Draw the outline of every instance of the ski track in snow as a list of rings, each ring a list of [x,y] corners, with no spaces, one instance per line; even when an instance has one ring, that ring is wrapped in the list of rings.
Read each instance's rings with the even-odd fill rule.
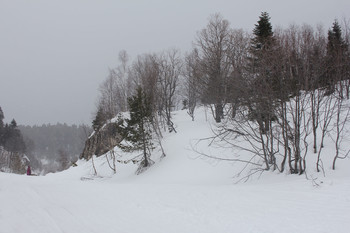
[[[60,173],[40,177],[0,173],[0,233],[75,233],[79,232],[90,233],[200,233],[225,233],[229,232],[256,233],[346,233],[350,232],[350,182],[349,159],[338,163],[345,163],[335,172],[327,171],[327,177],[317,176],[318,187],[303,176],[289,175],[267,172],[260,179],[234,185],[232,180],[233,168],[231,163],[220,163],[201,158],[191,150],[191,141],[210,135],[210,129],[203,116],[198,115],[193,123],[183,111],[176,115],[179,134],[166,135],[164,143],[167,155],[161,162],[157,161],[155,165],[143,174],[135,176],[136,165],[117,164],[118,173],[114,176],[106,167],[103,156],[95,160],[100,178],[92,176],[91,162],[80,161],[79,166]]]
[[[13,232],[159,232],[287,232],[325,232],[348,232],[350,226],[348,211],[350,207],[349,193],[350,185],[347,181],[334,186],[326,186],[319,188],[310,187],[304,182],[290,182],[286,184],[268,185],[259,184],[210,186],[200,185],[123,184],[107,181],[103,183],[95,182],[68,181],[68,185],[60,183],[56,185],[54,179],[37,178],[28,182],[23,182],[24,176],[1,174],[0,179],[3,187],[0,193],[1,206],[0,217],[0,233]]]

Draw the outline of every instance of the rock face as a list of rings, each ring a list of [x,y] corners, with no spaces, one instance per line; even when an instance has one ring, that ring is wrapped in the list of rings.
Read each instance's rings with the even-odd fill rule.
[[[90,137],[86,140],[85,145],[85,146],[81,155],[80,154],[80,159],[85,158],[83,159],[89,160],[93,155],[100,156],[106,153],[115,147],[119,143],[123,140],[122,136],[118,134],[114,123],[110,123],[108,124],[107,124],[98,131],[96,132]]]

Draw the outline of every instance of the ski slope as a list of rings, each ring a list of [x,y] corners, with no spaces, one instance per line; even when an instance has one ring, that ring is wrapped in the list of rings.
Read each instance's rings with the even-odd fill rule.
[[[198,139],[211,136],[210,114],[201,109],[197,114],[194,122],[182,111],[176,112],[174,118],[178,133],[165,135],[163,144],[167,156],[161,160],[157,154],[161,153],[156,150],[154,155],[155,165],[141,175],[135,176],[137,166],[133,164],[117,164],[117,173],[115,174],[109,169],[104,156],[94,159],[98,175],[94,176],[91,161],[79,161],[77,166],[63,172],[44,176],[29,176],[0,173],[0,233],[13,233],[17,232],[34,233],[74,233],[78,232],[91,233],[165,233],[197,233],[224,233],[231,232],[254,233],[293,233],[297,232],[310,233],[346,233],[350,231],[350,167],[349,159],[339,162],[337,171],[333,171],[327,165],[325,178],[322,174],[309,172],[309,180],[304,176],[281,174],[277,172],[267,172],[244,183],[235,184],[233,177],[240,165],[232,162],[220,162],[203,157],[193,151],[193,148],[213,154],[221,148],[196,147]]]

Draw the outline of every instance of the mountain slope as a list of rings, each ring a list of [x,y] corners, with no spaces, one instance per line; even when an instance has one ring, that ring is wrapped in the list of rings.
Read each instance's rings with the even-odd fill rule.
[[[308,179],[303,175],[290,175],[267,171],[245,183],[233,184],[237,179],[232,179],[242,164],[237,163],[213,160],[200,155],[192,149],[212,155],[230,156],[230,148],[207,148],[207,142],[196,144],[199,139],[211,136],[211,117],[209,112],[206,119],[205,109],[199,109],[194,122],[187,116],[185,111],[176,112],[174,118],[178,133],[164,134],[165,158],[160,159],[161,153],[155,149],[153,157],[156,163],[144,173],[135,176],[137,165],[130,163],[126,164],[118,163],[116,175],[108,166],[105,155],[94,159],[98,175],[93,175],[92,161],[79,161],[77,166],[63,172],[40,177],[0,173],[0,233],[29,232],[46,232],[50,233],[69,232],[118,232],[133,233],[150,232],[154,233],[173,232],[198,232],[211,233],[242,232],[256,233],[335,232],[346,233],[350,227],[348,210],[350,209],[350,180],[349,159],[340,162],[337,170],[333,171],[326,165],[326,177],[321,173],[314,172],[312,166],[308,171]]]

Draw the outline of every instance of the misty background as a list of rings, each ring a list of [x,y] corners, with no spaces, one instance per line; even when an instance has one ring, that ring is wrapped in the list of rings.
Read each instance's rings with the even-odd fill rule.
[[[77,0],[72,1],[64,0],[57,1],[35,0],[0,0],[0,81],[0,105],[5,113],[5,121],[10,122],[14,117],[19,125],[38,125],[51,123],[84,124],[91,125],[92,113],[95,109],[98,87],[108,74],[108,68],[115,68],[118,62],[118,52],[125,49],[132,59],[139,54],[157,52],[170,48],[177,48],[184,52],[188,51],[197,32],[204,27],[210,15],[219,12],[230,22],[233,28],[242,28],[248,31],[252,30],[261,12],[268,11],[274,26],[287,26],[292,23],[300,24],[305,23],[313,25],[321,23],[326,29],[330,28],[335,18],[343,17],[347,18],[350,11],[350,2],[345,0],[327,1],[279,1],[275,0],[263,1],[231,1],[225,0],[205,1],[176,1],[154,0],[147,1]]]
[[[33,171],[39,174],[44,174],[64,170],[77,161],[80,154],[81,153],[87,138],[91,133],[91,128],[85,125],[70,125],[58,123],[54,125],[46,124],[38,126],[27,126],[19,125],[18,128],[21,132],[26,146],[26,155],[30,160],[30,165]]]

